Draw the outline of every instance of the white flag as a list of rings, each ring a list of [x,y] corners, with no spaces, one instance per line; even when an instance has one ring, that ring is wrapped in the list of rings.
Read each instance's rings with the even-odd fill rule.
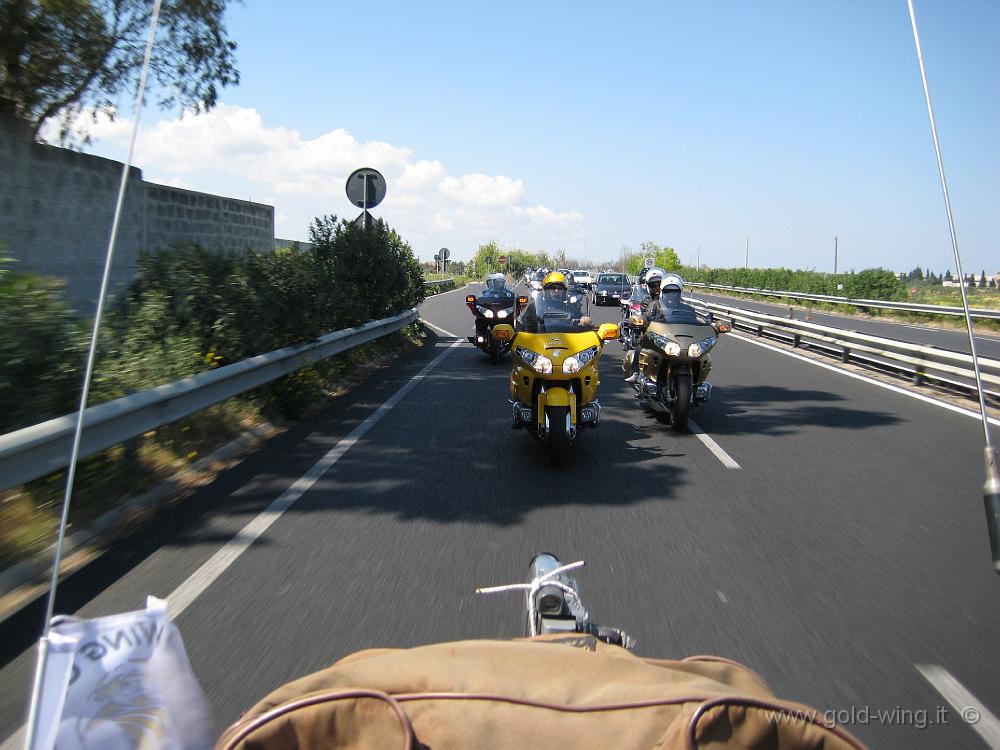
[[[51,711],[58,701],[53,692],[65,666],[52,661],[53,651],[50,646],[46,682],[38,712],[39,730],[31,750],[51,750],[52,745],[40,743],[54,734],[57,750],[160,750],[193,750],[212,747],[212,725],[207,703],[190,667],[179,631],[166,614],[167,601],[149,597],[146,610],[89,620],[56,617],[50,630],[50,639],[76,644],[62,707],[53,729]]]

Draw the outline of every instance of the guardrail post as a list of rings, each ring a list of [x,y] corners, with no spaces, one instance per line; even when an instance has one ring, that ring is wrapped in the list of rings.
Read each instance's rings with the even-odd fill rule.
[[[801,338],[800,334],[794,334],[793,339],[793,348],[797,348],[799,347],[801,342]]]
[[[841,358],[843,363],[848,363],[850,358],[850,352],[849,348],[845,346],[843,349],[842,356]]]
[[[918,365],[915,369],[913,375],[912,381],[913,385],[922,385],[925,373],[923,365]]]
[[[756,335],[760,338],[763,334],[763,326],[762,324],[758,324],[756,330]]]
[[[788,318],[790,319],[794,319],[793,309],[791,305],[789,305],[788,310]]]

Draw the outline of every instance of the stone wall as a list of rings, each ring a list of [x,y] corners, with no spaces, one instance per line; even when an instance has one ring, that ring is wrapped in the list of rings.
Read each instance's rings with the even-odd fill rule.
[[[121,162],[33,142],[28,129],[20,122],[0,116],[0,255],[16,259],[15,267],[64,278],[67,283],[67,298],[82,314],[92,313],[96,304],[123,166]],[[243,252],[249,249],[270,253],[274,247],[274,210],[271,206],[145,182],[140,169],[130,169],[111,278],[111,293],[130,282],[140,251],[164,249],[195,242],[212,251]]]

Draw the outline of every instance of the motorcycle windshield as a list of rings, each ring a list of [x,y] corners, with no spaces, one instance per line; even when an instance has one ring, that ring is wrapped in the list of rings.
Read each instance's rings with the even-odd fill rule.
[[[682,304],[660,308],[657,313],[651,318],[651,322],[673,324],[696,325],[709,325],[710,321],[706,318],[698,314],[692,306],[682,303]]]
[[[566,332],[579,332],[593,330],[589,320],[585,321],[586,325],[581,324],[581,319],[589,316],[589,298],[584,294],[578,294],[571,290],[567,293],[558,290],[554,293],[549,290],[538,295],[535,301],[539,333]]]
[[[650,299],[650,295],[647,289],[639,285],[632,286],[630,301],[634,303],[644,303]]]
[[[505,288],[499,289],[487,289],[482,291],[477,298],[477,304],[485,306],[506,308],[514,306],[514,292]]]

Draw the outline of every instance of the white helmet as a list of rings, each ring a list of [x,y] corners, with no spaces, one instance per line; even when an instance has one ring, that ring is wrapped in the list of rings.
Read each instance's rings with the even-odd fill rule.
[[[680,275],[673,273],[665,273],[661,272],[661,292],[663,291],[672,290],[683,291],[684,287],[684,282]]]
[[[644,282],[647,286],[656,281],[662,285],[666,274],[662,269],[654,267],[647,269],[644,278]]]

